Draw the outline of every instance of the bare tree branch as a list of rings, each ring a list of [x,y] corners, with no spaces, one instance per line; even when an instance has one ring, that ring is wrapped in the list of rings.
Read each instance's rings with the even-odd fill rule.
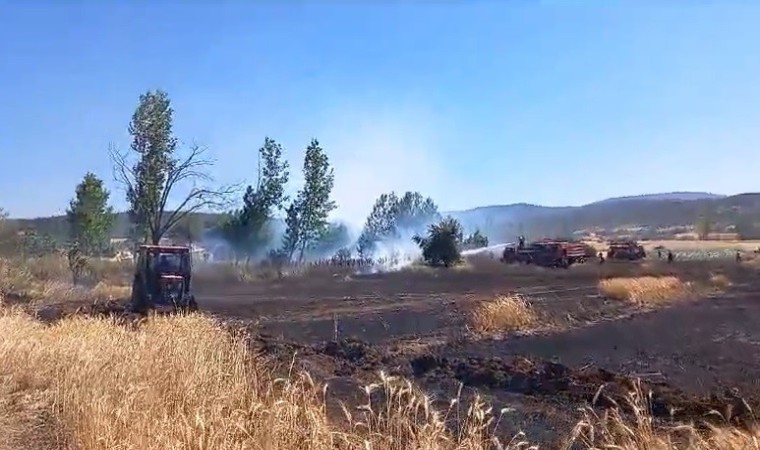
[[[157,241],[188,215],[203,209],[221,209],[231,206],[232,196],[241,190],[239,184],[234,184],[217,187],[211,187],[213,179],[206,170],[214,165],[215,161],[203,157],[205,150],[193,144],[184,158],[172,161],[166,174],[157,204],[150,202],[142,212],[146,215],[143,219],[153,241]],[[127,195],[141,195],[138,190],[139,178],[135,165],[130,164],[127,153],[120,152],[112,146],[109,151],[114,168],[114,180],[126,189]],[[170,197],[179,189],[183,183],[192,183],[192,187],[175,208],[168,210]]]

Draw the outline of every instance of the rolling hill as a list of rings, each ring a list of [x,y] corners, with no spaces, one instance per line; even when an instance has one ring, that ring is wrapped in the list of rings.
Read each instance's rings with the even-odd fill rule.
[[[579,230],[594,230],[609,233],[634,233],[641,237],[654,236],[662,237],[693,226],[702,217],[708,217],[715,231],[737,228],[744,234],[755,234],[756,224],[760,224],[760,193],[750,193],[728,196],[698,192],[674,192],[626,197],[611,198],[580,206],[550,207],[525,203],[483,206],[461,211],[444,212],[461,221],[467,230],[480,229],[494,241],[513,240],[516,235],[523,234],[530,237],[549,236],[565,236]],[[31,228],[43,233],[58,237],[66,235],[67,225],[64,215],[30,219],[12,219],[16,227]],[[114,238],[127,236],[129,225],[126,214],[119,213],[113,232]],[[219,220],[219,214],[202,214],[201,218],[208,228]]]

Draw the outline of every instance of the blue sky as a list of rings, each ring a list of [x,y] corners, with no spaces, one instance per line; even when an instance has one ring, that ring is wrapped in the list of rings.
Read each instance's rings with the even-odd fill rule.
[[[198,2],[182,7],[179,2],[68,2],[0,1],[0,205],[19,218],[63,212],[84,172],[94,171],[108,182],[116,208],[124,208],[123,195],[113,183],[107,152],[109,144],[128,147],[127,125],[140,93],[158,87],[170,92],[176,112],[175,130],[180,139],[205,145],[217,162],[213,173],[219,182],[251,181],[256,172],[256,151],[267,134],[284,144],[296,173],[310,137],[319,138],[335,165],[337,216],[360,222],[380,192],[418,190],[435,198],[443,210],[522,201],[550,205],[581,204],[612,196],[681,190],[735,193],[756,190],[760,161],[760,2],[613,1],[424,1],[312,2]]]

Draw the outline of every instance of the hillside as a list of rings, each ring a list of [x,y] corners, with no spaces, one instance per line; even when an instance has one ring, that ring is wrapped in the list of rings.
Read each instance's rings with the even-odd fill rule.
[[[754,233],[754,224],[760,221],[760,193],[748,193],[730,196],[693,192],[668,193],[606,199],[582,206],[550,207],[524,203],[484,206],[461,211],[445,212],[460,220],[467,229],[482,229],[494,241],[513,240],[516,235],[523,234],[533,237],[551,235],[568,235],[579,230],[593,230],[623,233],[635,228],[641,236],[667,235],[674,233],[673,227],[691,227],[704,215],[708,216],[716,231],[737,226],[745,233]],[[17,227],[33,229],[57,237],[66,236],[67,224],[64,215],[44,218],[11,220]],[[125,237],[129,229],[128,216],[124,213],[119,213],[113,233],[113,237]],[[200,214],[202,221],[209,227],[218,222],[220,214]]]
[[[58,239],[64,239],[68,232],[68,225],[66,215],[25,219],[10,219],[11,225],[20,230],[32,229],[41,234],[47,234]],[[122,212],[116,214],[115,224],[112,233],[112,237],[119,238],[128,236],[130,228],[129,218],[127,213]],[[222,214],[204,213],[195,214],[208,229],[219,221]]]
[[[642,195],[619,197],[611,198],[595,202],[592,204],[607,204],[632,201],[684,201],[701,200],[725,198],[727,196],[717,194],[702,192],[671,192],[669,193],[643,194]]]
[[[645,236],[673,233],[665,229],[675,227],[691,227],[703,216],[708,216],[715,230],[735,226],[743,228],[742,232],[748,233],[760,219],[760,193],[749,193],[730,196],[696,193],[673,193],[609,199],[581,206],[569,207],[545,207],[525,204],[497,205],[450,212],[468,228],[481,227],[493,239],[512,240],[517,234],[538,235],[566,235],[579,230],[596,230],[610,232],[620,228],[635,229],[644,228],[637,233]]]

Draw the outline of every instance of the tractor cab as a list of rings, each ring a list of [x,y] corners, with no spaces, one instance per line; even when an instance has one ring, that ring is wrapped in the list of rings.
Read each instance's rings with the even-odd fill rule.
[[[165,306],[171,307],[177,310],[181,309],[194,310],[198,308],[191,290],[191,256],[189,247],[175,246],[142,245],[138,247],[132,290],[132,300],[134,308],[140,311]]]

